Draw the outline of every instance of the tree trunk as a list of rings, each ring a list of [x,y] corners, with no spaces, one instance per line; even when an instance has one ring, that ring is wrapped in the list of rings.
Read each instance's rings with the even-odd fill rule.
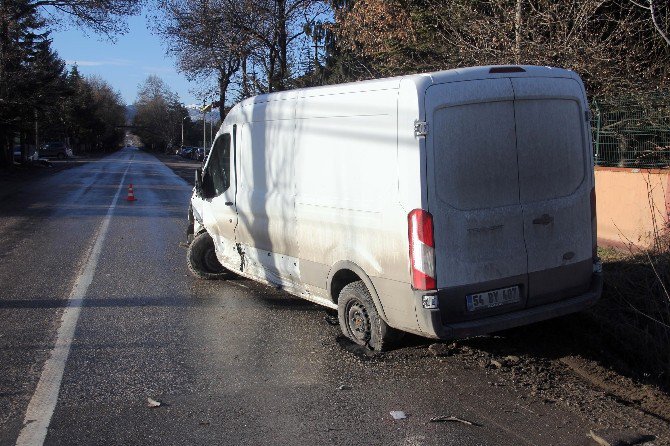
[[[515,50],[514,48],[515,56],[515,62],[517,65],[521,63],[521,40],[522,18],[522,0],[516,0],[515,25]]]
[[[29,149],[26,136],[24,132],[21,132],[20,137],[21,159],[22,164],[23,162],[27,161],[29,154]]]
[[[7,82],[6,66],[7,62],[7,54],[9,47],[9,34],[8,13],[5,7],[5,2],[2,2],[0,9],[0,18],[1,22],[0,31],[0,102],[6,98]],[[3,124],[1,120],[9,118],[0,110],[0,166],[9,169],[13,168],[13,154],[10,150],[11,144],[9,139],[13,139],[9,126]]]
[[[219,82],[219,109],[220,119],[223,123],[225,116],[225,108],[227,92],[230,84],[230,79],[226,75],[226,73],[222,70],[220,70],[219,75],[218,84]]]
[[[276,75],[275,70],[276,72],[276,52],[274,48],[271,48],[269,54],[269,62],[268,79],[268,83],[267,92],[272,93],[275,89]]]
[[[663,28],[660,22],[658,15],[658,9],[653,0],[649,0],[649,9],[651,14],[652,22],[654,26],[658,32],[668,45],[670,45],[670,39]],[[670,6],[666,7],[666,14],[670,14],[670,11],[667,10]]]
[[[242,67],[242,92],[243,98],[247,98],[251,96],[249,86],[249,82],[247,70],[247,55],[243,56],[241,61]]]
[[[6,132],[6,126],[0,126],[0,167],[4,167],[9,170],[13,168],[13,152],[11,149],[11,144],[8,132]]]
[[[285,82],[288,76],[288,64],[287,57],[288,49],[287,47],[288,43],[287,28],[286,5],[286,0],[278,0],[278,41],[280,64],[280,70],[278,78],[279,84],[278,86],[280,90],[284,90],[286,85]]]

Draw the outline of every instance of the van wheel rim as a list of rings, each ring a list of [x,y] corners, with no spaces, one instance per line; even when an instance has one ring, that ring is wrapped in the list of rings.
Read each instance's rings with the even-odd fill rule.
[[[370,334],[370,320],[365,306],[360,301],[355,301],[350,304],[348,311],[348,320],[349,330],[353,336],[357,341],[366,342],[369,340]]]

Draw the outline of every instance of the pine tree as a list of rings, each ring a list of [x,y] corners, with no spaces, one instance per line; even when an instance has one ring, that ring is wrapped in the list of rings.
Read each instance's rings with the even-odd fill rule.
[[[1,0],[0,5],[0,165],[9,166],[13,164],[12,146],[16,134],[28,133],[36,121],[47,109],[46,104],[52,103],[64,94],[64,62],[51,50],[48,32],[43,30],[43,22],[37,15],[28,0]]]

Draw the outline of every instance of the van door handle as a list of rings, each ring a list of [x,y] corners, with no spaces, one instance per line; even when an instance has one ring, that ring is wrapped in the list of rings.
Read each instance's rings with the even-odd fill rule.
[[[233,202],[231,201],[226,201],[228,202],[223,203],[228,206],[232,206],[233,204]]]
[[[543,214],[542,216],[533,220],[532,223],[536,225],[547,225],[553,222],[554,218],[551,216],[547,214]]]

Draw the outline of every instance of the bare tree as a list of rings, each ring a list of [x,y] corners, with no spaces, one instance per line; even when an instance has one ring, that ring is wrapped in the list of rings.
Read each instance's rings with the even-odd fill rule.
[[[163,15],[156,21],[158,33],[166,37],[168,44],[168,51],[176,56],[179,70],[192,80],[204,81],[212,77],[216,78],[220,106],[221,120],[224,116],[224,110],[230,86],[239,70],[245,54],[249,52],[247,36],[230,20],[232,16],[227,8],[230,3],[220,0],[168,0],[165,6]]]
[[[66,20],[79,27],[87,28],[96,33],[105,35],[109,38],[113,39],[115,35],[127,31],[126,24],[122,19],[127,16],[138,14],[141,6],[141,0],[29,0],[28,4],[33,11],[40,14],[49,26],[60,25]],[[10,2],[13,0],[3,0],[3,2]]]
[[[669,35],[670,29],[670,6],[667,1],[663,2],[659,0],[649,0],[647,5],[631,0],[630,1],[636,6],[645,10],[649,11],[650,18],[654,27],[667,44],[670,45],[670,39]]]
[[[239,96],[243,97],[285,89],[294,75],[294,61],[300,53],[296,49],[305,33],[305,23],[310,23],[329,9],[323,0],[160,0],[154,20],[154,30],[167,38],[169,53],[176,55],[179,69],[192,79],[203,82],[215,78],[217,86],[222,120],[231,87],[237,87]]]
[[[255,67],[260,68],[266,80],[260,81],[259,77],[253,70],[252,77],[254,85],[259,92],[269,92],[282,90],[287,88],[289,80],[293,75],[291,71],[294,64],[294,59],[300,54],[296,47],[305,33],[305,24],[312,23],[319,17],[327,12],[329,8],[325,1],[315,0],[229,0],[233,16],[237,26],[249,37],[249,52],[246,59]]]
[[[167,150],[174,147],[180,139],[180,131],[183,117],[188,116],[188,112],[179,101],[177,94],[171,91],[162,79],[154,75],[150,75],[144,83],[140,85],[137,99],[135,103],[136,113],[133,123],[137,128],[137,134],[150,149]]]
[[[559,66],[576,70],[585,80],[591,93],[608,94],[627,89],[648,89],[669,84],[670,52],[665,44],[661,45],[643,12],[627,0],[574,0],[570,1],[538,0],[455,0],[448,2],[437,0],[370,0],[363,2],[355,2],[352,8],[336,15],[339,44],[358,55],[358,60],[366,70],[358,70],[358,77],[401,74],[411,72],[436,70],[463,66],[516,63]]]

